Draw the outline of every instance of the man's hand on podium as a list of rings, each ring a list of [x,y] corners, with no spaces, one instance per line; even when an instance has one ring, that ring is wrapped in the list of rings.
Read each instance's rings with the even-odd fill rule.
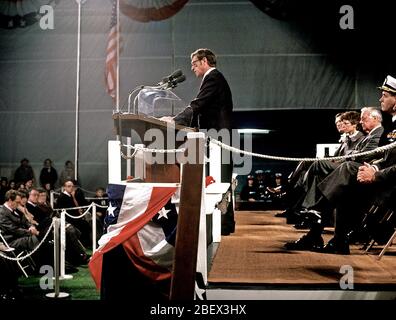
[[[169,116],[163,116],[165,117],[161,117],[159,120],[171,123],[174,123],[173,117]]]

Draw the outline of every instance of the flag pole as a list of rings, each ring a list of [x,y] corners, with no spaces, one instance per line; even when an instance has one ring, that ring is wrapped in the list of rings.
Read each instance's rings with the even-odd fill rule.
[[[120,13],[120,4],[119,0],[117,0],[117,59],[117,65],[116,84],[116,111],[118,114],[120,110],[119,106],[120,98],[120,91],[119,87],[120,83]]]
[[[81,6],[81,2],[85,0],[76,0],[78,7],[78,20],[77,43],[77,55],[76,78],[76,85],[75,114],[75,145],[74,168],[74,177],[77,182],[78,175],[79,153],[79,116],[80,94],[80,70],[81,48]]]

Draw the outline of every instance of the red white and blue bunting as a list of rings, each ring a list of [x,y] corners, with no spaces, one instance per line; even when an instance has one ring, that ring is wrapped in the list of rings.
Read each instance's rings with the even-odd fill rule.
[[[0,0],[0,28],[6,28],[11,29],[21,27],[23,28],[38,22],[41,16],[40,13],[40,8],[44,5],[49,4],[56,1],[50,0]]]

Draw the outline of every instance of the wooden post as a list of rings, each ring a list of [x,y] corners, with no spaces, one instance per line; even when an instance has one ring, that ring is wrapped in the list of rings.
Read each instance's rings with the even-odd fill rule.
[[[180,203],[173,268],[173,274],[171,284],[170,300],[183,301],[192,301],[194,298],[198,243],[203,183],[205,137],[203,133],[188,133],[187,138],[186,147],[189,161],[183,165],[181,188]]]

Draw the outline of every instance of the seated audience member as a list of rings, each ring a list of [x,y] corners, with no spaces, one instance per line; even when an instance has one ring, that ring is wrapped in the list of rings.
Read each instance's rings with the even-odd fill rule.
[[[323,241],[321,234],[323,230],[323,226],[321,223],[323,216],[328,208],[336,208],[336,226],[334,239],[326,246],[322,250],[329,253],[349,254],[349,241],[347,235],[353,228],[356,223],[362,217],[357,214],[360,210],[359,209],[368,198],[363,191],[364,184],[371,184],[375,189],[367,193],[372,194],[384,187],[394,186],[396,167],[396,148],[385,151],[382,155],[374,154],[380,159],[373,164],[350,161],[345,162],[338,167],[321,182],[317,187],[322,196],[316,207],[321,208],[314,213],[320,218],[313,222],[310,231],[300,239],[294,242],[286,244],[286,248],[291,249],[309,250],[323,247]],[[394,141],[393,134],[396,130],[395,122],[396,118],[396,79],[392,77],[388,76],[380,89],[382,90],[381,103],[381,110],[392,115],[393,123],[393,129],[387,135],[389,143]],[[369,117],[375,118],[376,114],[370,114]],[[351,209],[351,205],[353,210],[343,210],[343,208]]]
[[[240,196],[241,200],[252,202],[254,202],[258,200],[258,191],[257,187],[255,183],[254,177],[252,175],[248,175],[250,176],[247,176],[247,181],[246,185],[244,185],[241,191]]]
[[[70,223],[66,223],[66,259],[71,265],[76,266],[87,263],[89,259],[89,256],[86,252],[84,247],[79,240],[81,235],[80,231],[72,225]],[[37,201],[37,209],[42,211],[40,215],[48,217],[50,220],[55,215],[47,199],[47,192],[42,188],[38,188],[39,195]]]
[[[26,190],[30,190],[34,185],[34,179],[30,179],[26,181],[24,185]]]
[[[298,212],[300,203],[304,193],[303,186],[303,182],[305,174],[312,164],[312,161],[303,161],[298,164],[296,168],[288,177],[287,182],[285,186],[286,195],[285,204],[287,209],[282,213],[275,215],[281,217],[286,217],[288,223],[294,223],[299,222],[300,217]],[[335,117],[335,125],[337,130],[340,134],[340,138],[339,140],[340,144],[339,148],[335,151],[334,156],[340,156],[344,155],[346,141],[345,126],[342,119],[342,115],[345,113],[338,113]]]
[[[5,203],[0,209],[0,228],[3,236],[9,245],[9,246],[15,248],[19,252],[26,250],[31,251],[39,244],[38,236],[39,232],[34,225],[29,223],[23,214],[21,214],[16,210],[21,200],[20,194],[13,190],[8,190],[5,196]]]
[[[267,187],[267,191],[271,192],[276,194],[281,192],[284,185],[283,178],[282,180],[283,175],[280,173],[275,173],[275,179],[274,184],[273,186],[269,186]]]
[[[382,122],[382,116],[379,109],[371,107],[366,107],[361,109],[361,122],[363,129],[367,134],[364,138],[363,134],[356,130],[357,120],[352,117],[348,117],[349,113],[344,113],[343,118],[344,123],[350,142],[346,145],[345,155],[351,155],[372,150],[378,147],[381,136],[383,135],[384,129],[381,124]],[[303,186],[305,193],[301,206],[309,209],[314,206],[321,196],[317,189],[319,183],[344,162],[352,161],[356,163],[362,163],[365,161],[370,161],[374,155],[370,155],[368,156],[360,156],[357,158],[335,161],[329,160],[321,161],[317,161],[313,163],[306,173],[303,182]],[[354,139],[360,136],[360,138]],[[353,146],[353,149],[349,148]]]
[[[96,207],[97,223],[97,238],[98,240],[103,233],[104,223],[104,219],[106,215],[107,209],[107,208]],[[95,194],[95,198],[93,202],[101,206],[108,207],[109,203],[108,199],[107,198],[107,194],[105,193],[105,189],[101,187],[100,187],[96,189]]]
[[[78,209],[71,209],[85,205],[78,202],[77,197],[76,189],[73,180],[68,180],[64,183],[62,192],[59,196],[57,200],[57,208],[67,209],[67,213],[71,215],[76,217],[81,215],[85,211]],[[77,219],[66,216],[66,221],[71,224],[78,229],[81,233],[81,240],[84,246],[91,246],[91,228],[85,217],[79,218]]]
[[[48,216],[48,214],[47,213],[42,211],[38,206],[39,190],[38,188],[31,188],[29,192],[28,202],[27,200],[26,207],[27,211],[33,215],[35,221],[38,223],[37,228],[40,232],[42,236],[45,234],[49,226],[51,225],[52,221],[52,216]]]
[[[17,188],[15,180],[10,180],[8,185],[9,189],[16,190]]]
[[[300,182],[300,196],[292,206],[293,209],[300,218],[300,221],[294,226],[299,229],[307,229],[306,211],[314,209],[321,197],[318,187],[319,183],[337,168],[346,162],[361,163],[369,160],[371,156],[361,156],[357,158],[336,161],[329,159],[330,160],[315,161],[309,168]],[[382,120],[381,112],[377,109],[372,107],[366,107],[361,109],[361,123],[364,131],[369,134],[356,142],[355,138],[359,136],[356,132],[356,119],[354,119],[353,113],[347,112],[342,115],[344,123],[344,131],[348,133],[348,137],[349,141],[342,151],[345,155],[349,155],[372,150],[377,147],[384,130],[381,124]],[[322,224],[329,224],[332,219],[330,214],[326,214]],[[349,148],[354,145],[353,149]],[[350,134],[353,138],[349,138]]]
[[[16,211],[17,211],[24,215],[28,221],[28,222],[37,227],[38,226],[38,222],[35,219],[32,213],[29,212],[26,206],[28,201],[28,196],[29,198],[28,192],[24,191],[18,191],[18,195],[19,194],[21,198],[21,202],[18,205],[16,209]]]
[[[16,186],[16,190],[19,191],[25,191],[27,190],[24,183],[20,182],[21,183],[17,183]]]

